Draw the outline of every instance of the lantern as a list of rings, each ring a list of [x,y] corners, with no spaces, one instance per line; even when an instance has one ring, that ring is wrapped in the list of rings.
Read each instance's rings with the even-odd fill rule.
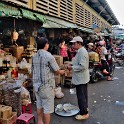
[[[14,40],[15,42],[18,38],[18,34],[15,30],[12,35],[13,42]]]
[[[14,21],[14,31],[12,35],[13,42],[14,40],[15,42],[18,38],[18,33],[16,32],[15,25],[15,18]]]

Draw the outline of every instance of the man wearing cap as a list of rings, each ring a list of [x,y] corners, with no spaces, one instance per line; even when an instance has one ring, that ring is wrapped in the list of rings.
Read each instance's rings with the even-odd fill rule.
[[[93,45],[93,43],[88,43],[88,52],[93,52],[94,43]]]
[[[89,116],[88,111],[88,98],[87,83],[88,83],[90,79],[89,70],[89,58],[87,50],[84,48],[82,44],[83,44],[83,39],[79,36],[75,36],[77,37],[74,37],[72,41],[69,41],[73,43],[75,49],[77,49],[77,53],[75,57],[72,62],[72,66],[68,66],[69,71],[70,70],[72,69],[72,83],[75,84],[76,88],[76,92],[78,101],[78,105],[80,110],[80,114],[75,117],[77,120],[81,120],[88,119]]]

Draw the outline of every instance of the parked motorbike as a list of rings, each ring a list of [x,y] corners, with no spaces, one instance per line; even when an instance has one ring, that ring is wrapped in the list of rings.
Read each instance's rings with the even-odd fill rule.
[[[122,49],[121,48],[117,48],[119,49],[115,50],[114,54],[114,58],[115,62],[119,64],[121,67],[124,63],[124,55],[122,53]]]
[[[100,79],[107,76],[107,75],[103,73],[103,68],[101,63],[99,62],[90,62],[89,66],[90,64],[90,70],[89,68],[90,72],[90,81],[91,83],[95,83],[99,81],[99,79]],[[112,63],[110,67],[109,65],[109,71],[111,76],[113,76],[115,67],[114,63],[113,65]]]

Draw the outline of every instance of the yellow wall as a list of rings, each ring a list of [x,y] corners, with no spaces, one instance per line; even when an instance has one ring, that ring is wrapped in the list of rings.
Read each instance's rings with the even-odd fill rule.
[[[81,5],[86,9],[92,14],[98,18],[103,22],[106,23],[107,26],[111,28],[111,26],[105,19],[98,15],[98,13],[97,13],[89,6],[80,0],[73,0],[75,4],[76,3],[80,5]],[[91,24],[92,22],[92,16],[91,18]],[[74,9],[75,9],[75,8],[74,7]]]
[[[102,27],[101,22],[101,20],[104,24],[105,22],[106,27],[110,28],[111,30],[111,26],[105,19],[98,15],[98,13],[97,13],[91,8],[81,0],[72,0],[72,7],[73,9],[72,14],[73,16],[69,18],[68,13],[67,6],[64,13],[65,13],[65,15],[68,15],[64,17],[64,16],[62,18],[61,13],[62,9],[61,11],[60,6],[62,4],[62,0],[57,0],[56,3],[54,1],[53,3],[50,1],[49,2],[47,0],[47,3],[43,3],[43,0],[29,0],[25,0],[26,2],[27,3],[21,2],[18,0],[8,0],[8,1],[17,3],[18,4],[23,6],[37,11],[42,12],[46,14],[48,14],[54,16],[59,17],[66,20],[77,24],[76,21],[76,4],[77,4],[84,7],[84,11],[86,9],[89,13],[90,11],[90,23],[85,16],[84,18],[85,19],[81,21],[83,21],[80,26],[84,26],[88,27],[84,24],[87,23],[89,24],[87,24],[89,27],[90,29],[92,26],[93,21],[92,16],[93,15],[99,19],[100,19],[100,27]],[[50,7],[48,3],[49,3],[51,2],[52,4],[50,4]],[[65,1],[67,2],[68,1],[69,3],[69,0]],[[36,6],[36,1],[37,1],[37,5]],[[40,8],[40,9],[38,8],[39,6]],[[71,0],[70,1],[71,3]],[[51,6],[51,9],[50,8]],[[51,11],[51,14],[50,12]],[[52,13],[53,12],[55,13]],[[68,18],[65,18],[66,17]],[[83,24],[85,25],[82,25]]]

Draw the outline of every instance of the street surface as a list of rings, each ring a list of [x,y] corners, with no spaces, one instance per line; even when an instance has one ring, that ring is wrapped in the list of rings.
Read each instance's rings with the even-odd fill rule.
[[[119,106],[115,104],[117,100],[118,101],[124,101],[124,69],[122,68],[116,67],[114,77],[113,75],[114,81],[106,81],[106,79],[103,79],[97,83],[91,84],[90,83],[88,88],[89,92],[89,111],[90,117],[88,120],[80,121],[75,120],[74,116],[72,117],[62,117],[55,114],[52,114],[51,120],[51,124],[124,124],[124,106]],[[63,91],[65,95],[64,98],[55,100],[55,105],[62,103],[70,103],[76,105],[77,105],[77,99],[75,94],[70,94],[70,89],[66,88],[66,90],[64,87]]]
[[[101,80],[97,83],[92,84],[90,83],[88,87],[89,95],[89,110],[90,118],[86,120],[81,121],[77,121],[74,117],[75,116],[69,117],[65,117],[59,116],[54,113],[52,114],[51,119],[51,124],[124,124],[124,105],[121,106],[114,104],[118,101],[124,101],[124,69],[119,67],[116,67],[115,72],[113,77],[114,79],[114,81],[106,81],[106,79],[103,79]],[[55,107],[57,104],[70,103],[74,105],[77,105],[77,101],[76,94],[70,94],[70,88],[64,88],[62,89],[65,95],[62,99],[55,99]]]

